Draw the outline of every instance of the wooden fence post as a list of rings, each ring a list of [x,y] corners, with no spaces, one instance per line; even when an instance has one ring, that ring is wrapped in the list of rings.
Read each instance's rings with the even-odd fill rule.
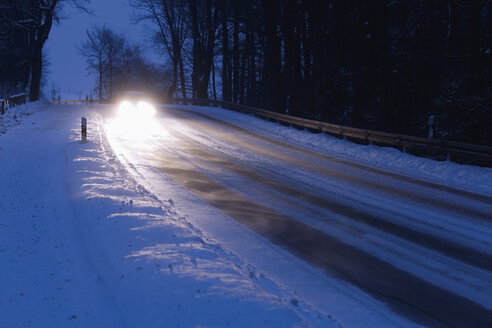
[[[87,140],[87,119],[84,117],[82,117],[81,120],[81,132],[82,142],[86,142]]]

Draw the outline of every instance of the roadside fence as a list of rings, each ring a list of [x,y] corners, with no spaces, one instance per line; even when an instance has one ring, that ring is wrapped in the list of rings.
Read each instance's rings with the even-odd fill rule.
[[[94,99],[85,99],[80,100],[56,100],[51,103],[58,104],[86,104],[91,105],[97,103],[102,103],[98,100]]]
[[[10,96],[4,99],[0,99],[0,115],[4,115],[6,110],[10,108],[13,108],[19,105],[22,105],[26,103],[27,97],[25,93],[21,93],[16,95]]]
[[[256,116],[263,119],[272,120],[284,124],[319,132],[325,133],[342,138],[356,140],[368,144],[373,144],[386,145],[398,148],[403,152],[409,151],[410,149],[423,151],[428,154],[431,153],[437,153],[445,155],[447,160],[458,158],[471,159],[487,166],[492,166],[492,147],[445,140],[421,137],[363,129],[306,119],[287,115],[253,107],[224,101],[207,99],[194,99],[175,98],[168,100],[172,103],[220,107]]]

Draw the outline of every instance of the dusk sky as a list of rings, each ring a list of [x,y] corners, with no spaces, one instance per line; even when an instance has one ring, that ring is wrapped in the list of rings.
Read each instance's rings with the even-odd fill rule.
[[[54,25],[51,32],[45,48],[45,56],[49,63],[47,69],[47,84],[44,91],[51,90],[52,86],[60,88],[63,95],[77,95],[81,92],[83,98],[95,85],[96,74],[88,75],[86,59],[79,55],[76,48],[86,37],[86,30],[97,24],[104,24],[118,32],[123,34],[130,40],[136,42],[147,38],[150,28],[143,24],[133,25],[130,18],[132,10],[128,5],[127,0],[106,0],[102,1],[92,1],[90,5],[93,10],[94,14],[90,15],[69,7],[64,8],[63,14],[65,18],[59,23]],[[148,53],[152,57],[153,51],[149,48]]]

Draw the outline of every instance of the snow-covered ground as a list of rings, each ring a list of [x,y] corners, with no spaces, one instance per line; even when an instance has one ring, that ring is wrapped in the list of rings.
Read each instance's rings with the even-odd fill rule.
[[[36,112],[41,108],[49,104],[43,101],[33,103],[28,103],[25,105],[16,107],[12,109],[10,108],[6,108],[4,115],[0,115],[0,136],[8,131],[8,129],[20,124],[26,116],[29,116]]]
[[[271,203],[278,211],[302,218],[303,222],[329,233],[327,225],[310,217],[313,210],[307,205],[293,206],[295,200],[286,199],[284,205],[275,205],[278,200],[270,189],[211,166],[203,160],[187,161],[189,154],[179,152],[177,134],[182,133],[202,144],[253,165],[261,159],[261,149],[254,153],[183,124],[187,121],[166,116],[136,135],[129,134],[127,127],[115,126],[107,106],[50,105],[42,102],[19,107],[0,119],[0,204],[0,327],[178,327],[410,327],[419,325],[394,312],[390,306],[357,287],[309,264],[231,219],[220,210],[193,194],[160,169],[158,161],[180,158],[183,168],[188,166],[240,194],[254,186],[259,194],[247,196],[249,200],[259,203]],[[324,135],[317,135],[220,109],[188,106],[187,111],[201,113],[259,134],[283,140],[291,144],[335,156],[341,160],[355,160],[369,166],[483,195],[492,195],[492,170],[418,158],[391,149],[357,145]],[[385,237],[354,226],[349,231],[342,218],[333,216],[332,229],[344,225],[337,237],[409,271],[419,272],[421,280],[439,281],[440,287],[470,298],[491,309],[490,272],[467,266],[454,259]],[[439,234],[460,244],[473,233],[477,240],[469,242],[477,249],[490,253],[490,225],[475,220],[451,227],[461,216],[452,219],[424,208],[417,211],[409,210],[410,219],[396,218],[404,226]],[[379,210],[382,216],[397,212],[403,206],[395,200],[387,200]],[[88,141],[82,144],[79,132],[81,115],[89,118]],[[440,266],[428,263],[426,271],[417,266],[422,256],[432,256]],[[343,192],[338,182],[319,181],[319,189],[328,187]],[[313,180],[303,168],[293,168],[298,179]],[[455,282],[477,276],[477,281],[460,284]],[[273,171],[284,164],[273,161],[269,165]],[[396,247],[397,242],[401,248],[384,253],[380,249]],[[432,225],[426,220],[417,221],[420,217],[433,219]],[[370,204],[381,202],[376,194]],[[159,159],[151,158],[156,152],[162,155]],[[278,151],[272,146],[267,152]]]
[[[41,111],[24,119],[21,125],[14,127],[9,123],[9,131],[0,138],[0,189],[0,264],[0,327],[155,327],[170,326],[195,327],[240,326],[244,327],[269,326],[279,327],[320,325],[337,326],[307,306],[296,303],[294,296],[284,291],[266,278],[257,276],[255,270],[212,240],[206,239],[183,218],[173,211],[170,201],[162,202],[139,186],[120,164],[109,147],[100,124],[100,115],[93,110],[77,106],[49,106],[39,104],[30,107],[34,113],[41,107]],[[82,115],[88,116],[90,125],[88,143],[79,143],[79,120]]]

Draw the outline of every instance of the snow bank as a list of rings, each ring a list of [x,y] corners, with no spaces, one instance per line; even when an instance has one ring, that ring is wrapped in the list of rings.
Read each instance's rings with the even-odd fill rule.
[[[40,101],[24,104],[26,105],[17,106],[13,108],[7,108],[4,115],[0,115],[0,135],[5,134],[8,129],[18,125],[22,122],[24,118],[33,114],[37,112],[42,108],[48,105],[48,102],[45,100],[40,100]]]

